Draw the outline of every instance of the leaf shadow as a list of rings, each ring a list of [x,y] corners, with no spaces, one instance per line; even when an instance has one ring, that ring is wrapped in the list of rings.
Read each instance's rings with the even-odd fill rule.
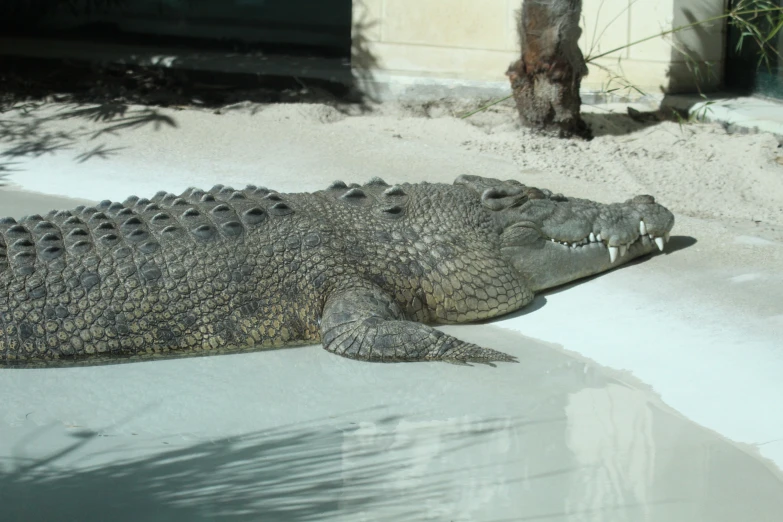
[[[80,118],[94,122],[108,122],[126,115],[129,107],[127,104],[116,102],[107,102],[92,106],[77,106],[77,108],[69,110],[59,115],[60,119]],[[65,109],[70,108],[66,106]]]
[[[129,147],[120,147],[110,148],[106,147],[106,144],[100,144],[91,150],[78,155],[74,159],[79,163],[83,163],[93,158],[108,159],[112,156],[116,155],[119,151],[127,149]]]
[[[76,148],[82,144],[104,135],[120,136],[124,132],[149,126],[157,132],[167,128],[179,128],[176,119],[155,108],[132,108],[129,104],[112,101],[101,103],[83,103],[67,104],[61,107],[42,101],[29,101],[10,105],[0,112],[0,158],[22,159],[37,158]],[[131,147],[125,146],[110,146],[105,142],[90,149],[75,155],[73,160],[80,165],[93,158],[108,160]],[[20,161],[0,163],[0,179],[6,178],[11,172],[21,171]],[[61,122],[67,120],[83,120],[85,125],[63,127]]]
[[[119,131],[123,130],[136,129],[147,125],[151,125],[155,131],[159,131],[164,127],[168,127],[177,128],[176,120],[170,116],[166,115],[155,109],[146,108],[131,112],[129,115],[111,120],[111,124],[93,134],[91,139],[94,139],[104,134],[110,134],[117,135]]]
[[[408,521],[419,515],[423,506],[449,498],[449,475],[434,473],[425,481],[412,481],[405,488],[405,499],[387,493],[389,477],[407,476],[421,464],[411,457],[410,444],[401,444],[394,430],[399,418],[393,416],[374,421],[379,430],[370,444],[356,446],[357,423],[330,420],[329,426],[318,420],[167,449],[173,441],[160,439],[142,455],[129,456],[122,446],[100,451],[106,440],[116,435],[83,429],[69,433],[71,442],[40,457],[15,456],[0,463],[0,501],[6,521],[68,520],[129,522],[139,520],[249,522],[263,520],[290,522],[329,520],[376,510],[392,509]],[[454,432],[425,434],[425,438],[435,437],[447,452],[482,444],[486,436],[511,428],[506,419],[487,420]],[[31,438],[44,437],[47,428],[39,428]]]

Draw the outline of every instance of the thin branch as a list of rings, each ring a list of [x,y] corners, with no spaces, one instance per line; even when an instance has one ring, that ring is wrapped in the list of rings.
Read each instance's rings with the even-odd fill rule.
[[[495,105],[512,98],[513,95],[510,95],[494,101],[486,105],[480,107],[476,109],[461,116],[460,118],[463,119],[467,118],[479,112],[481,112]]]
[[[590,62],[610,54],[647,41],[681,31],[727,18],[740,18],[745,15],[756,15],[768,12],[778,12],[783,13],[783,7],[774,7],[776,8],[757,9],[737,12],[733,11],[670,29],[618,47],[598,55],[585,58],[585,62]]]

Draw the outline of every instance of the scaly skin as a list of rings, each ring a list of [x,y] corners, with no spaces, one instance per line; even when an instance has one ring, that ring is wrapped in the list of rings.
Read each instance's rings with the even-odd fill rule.
[[[462,176],[453,184],[408,184],[391,187],[377,178],[362,187],[337,182],[323,192],[284,195],[252,186],[240,191],[218,186],[207,192],[190,189],[179,197],[161,192],[150,200],[131,197],[122,204],[105,201],[97,206],[0,222],[0,364],[25,366],[58,363],[110,362],[159,355],[204,354],[322,342],[326,350],[355,359],[384,362],[434,360],[469,362],[514,361],[512,356],[463,342],[426,325],[434,323],[462,323],[499,316],[525,306],[537,291],[611,268],[651,251],[656,243],[638,231],[642,219],[648,235],[663,238],[673,227],[673,215],[646,195],[616,206],[569,199],[511,181]],[[611,263],[607,247],[631,244],[623,256]],[[564,246],[559,242],[589,241],[591,232],[603,239],[583,246]]]

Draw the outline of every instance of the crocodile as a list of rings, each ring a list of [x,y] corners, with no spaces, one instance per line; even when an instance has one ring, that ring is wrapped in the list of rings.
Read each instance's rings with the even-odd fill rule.
[[[330,352],[352,359],[377,362],[446,361],[461,364],[515,361],[513,355],[462,341],[431,326],[437,324],[475,322],[514,312],[532,301],[534,293],[614,268],[633,259],[663,249],[674,223],[674,215],[646,194],[613,205],[568,197],[516,181],[461,175],[452,184],[424,183],[390,185],[376,177],[362,185],[337,181],[321,192],[285,194],[252,185],[240,190],[218,185],[207,191],[191,188],[179,195],[161,191],[149,199],[132,196],[121,203],[107,200],[93,206],[0,220],[0,365],[13,366],[114,362],[184,355],[206,355],[319,343]]]

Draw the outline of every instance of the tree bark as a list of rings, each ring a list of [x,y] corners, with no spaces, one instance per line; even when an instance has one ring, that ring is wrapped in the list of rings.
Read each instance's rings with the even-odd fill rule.
[[[578,46],[578,39],[581,34],[579,23],[582,5],[582,0],[524,0],[518,22],[521,53],[521,58],[512,64],[507,71],[516,105],[523,125],[562,137],[578,136],[585,138],[591,137],[590,130],[580,116],[581,100],[579,94],[581,78],[587,74],[587,67],[582,53]]]

